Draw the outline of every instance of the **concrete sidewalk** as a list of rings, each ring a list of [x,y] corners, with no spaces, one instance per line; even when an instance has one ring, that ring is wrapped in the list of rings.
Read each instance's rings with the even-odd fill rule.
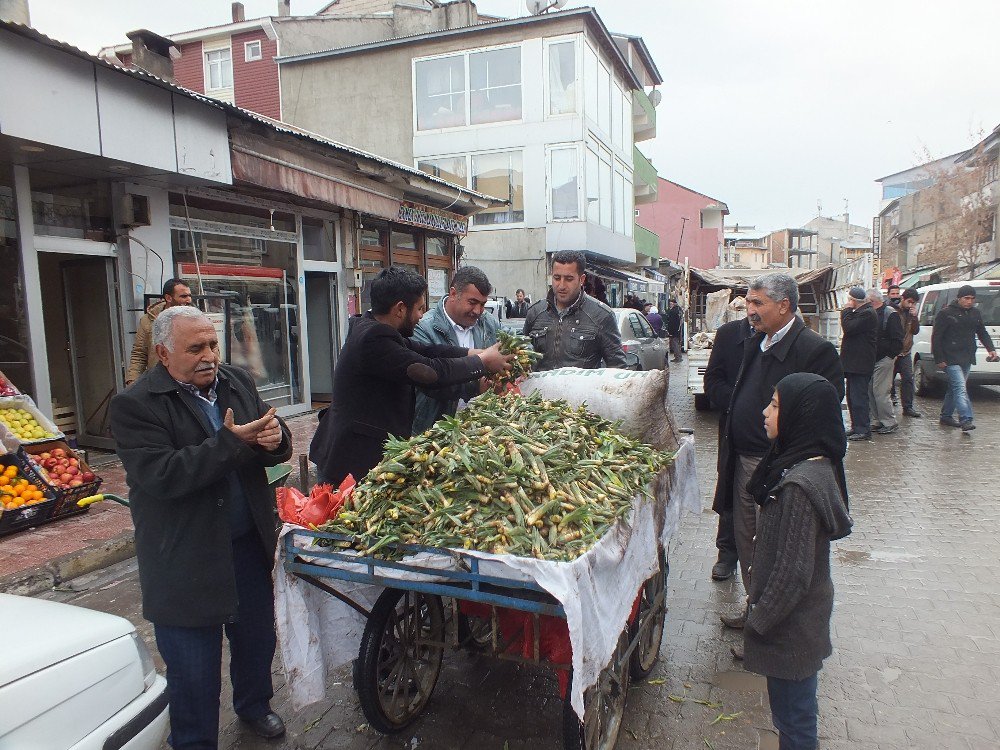
[[[105,502],[92,505],[87,513],[43,525],[0,539],[0,593],[32,595],[60,586],[63,582],[124,560],[134,555],[134,531],[129,510],[117,503]],[[307,452],[309,443],[318,423],[316,412],[311,412],[288,419],[293,439],[292,473],[288,483],[299,485],[299,455]],[[103,480],[102,491],[124,496],[129,495],[123,467],[116,457],[95,468]]]

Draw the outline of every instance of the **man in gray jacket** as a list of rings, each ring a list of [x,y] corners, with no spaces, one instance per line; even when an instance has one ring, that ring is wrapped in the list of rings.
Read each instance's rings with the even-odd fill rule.
[[[422,316],[411,339],[420,343],[447,345],[471,349],[486,349],[497,342],[498,321],[492,314],[484,314],[485,305],[493,288],[484,272],[475,266],[464,266],[455,273],[448,295],[440,300],[436,307]],[[462,402],[466,402],[482,392],[481,381],[477,380],[448,387],[418,390],[416,394],[415,414],[412,431],[414,435],[424,432],[445,414],[454,415]]]
[[[552,260],[551,289],[546,298],[529,307],[522,332],[531,338],[534,349],[544,355],[537,369],[548,370],[564,367],[575,367],[593,369],[601,367],[621,368],[625,367],[625,357],[615,314],[606,306],[584,292],[586,261],[583,252],[561,251],[554,254]]]

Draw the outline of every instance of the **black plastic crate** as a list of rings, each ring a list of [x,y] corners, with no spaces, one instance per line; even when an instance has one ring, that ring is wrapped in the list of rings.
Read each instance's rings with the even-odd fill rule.
[[[52,494],[55,499],[55,505],[50,517],[54,518],[86,512],[90,506],[81,509],[76,503],[81,499],[97,494],[102,482],[101,477],[77,487],[65,488],[56,486],[45,480],[40,472],[36,470],[31,462],[37,454],[50,451],[54,448],[61,447],[80,460],[80,466],[82,470],[90,471],[89,467],[83,461],[64,441],[57,440],[41,444],[20,446],[18,450],[20,461],[24,468],[25,475],[33,481],[37,479],[44,487],[48,494]]]
[[[44,523],[51,518],[56,504],[53,493],[47,484],[41,480],[33,470],[25,466],[20,458],[12,454],[0,455],[0,472],[4,471],[9,465],[15,465],[20,475],[27,479],[46,495],[46,499],[40,502],[8,510],[0,506],[0,536],[9,534]]]

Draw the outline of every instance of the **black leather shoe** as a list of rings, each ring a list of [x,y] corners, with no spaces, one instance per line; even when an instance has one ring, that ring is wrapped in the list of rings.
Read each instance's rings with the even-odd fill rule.
[[[719,561],[713,566],[711,574],[712,579],[716,581],[722,581],[731,578],[735,574],[736,566],[735,564],[730,564],[723,561]]]
[[[967,432],[975,429],[976,427],[971,419],[967,420],[961,422],[960,425],[963,432]]]
[[[847,440],[851,441],[872,440],[872,432],[865,433],[855,432],[848,436]]]
[[[955,428],[961,427],[961,423],[953,417],[942,417],[939,419],[939,423],[944,426],[957,427]]]
[[[286,730],[285,726],[281,718],[275,712],[270,712],[264,716],[256,719],[248,719],[240,716],[241,721],[252,731],[259,736],[264,738],[271,739],[279,737],[285,734]]]
[[[920,418],[923,416],[920,412],[913,408],[907,408],[903,410],[903,415],[913,418]]]
[[[881,435],[890,434],[896,432],[898,429],[898,425],[894,425],[892,426],[884,426],[874,430],[875,433]]]
[[[744,651],[742,646],[732,645],[730,649],[732,655],[735,660],[740,661],[744,661]]]

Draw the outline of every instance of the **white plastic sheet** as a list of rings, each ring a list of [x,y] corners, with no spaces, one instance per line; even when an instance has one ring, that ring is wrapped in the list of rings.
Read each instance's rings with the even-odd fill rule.
[[[682,510],[700,512],[700,495],[696,476],[693,437],[683,438],[667,482],[658,483],[656,501],[637,504],[628,524],[620,523],[585,555],[570,563],[468,551],[462,552],[482,558],[482,574],[531,579],[555,597],[565,608],[573,655],[572,704],[578,715],[583,715],[583,692],[596,682],[601,669],[609,662],[619,634],[625,625],[640,585],[658,569],[658,541],[665,549],[679,523]],[[280,649],[295,710],[325,698],[329,670],[345,665],[357,656],[366,620],[346,603],[283,571],[280,543],[276,571],[276,612]],[[382,591],[381,587],[327,579],[327,583],[369,609]],[[452,556],[424,556],[420,564],[429,568],[456,567]],[[285,525],[282,536],[295,527]]]

